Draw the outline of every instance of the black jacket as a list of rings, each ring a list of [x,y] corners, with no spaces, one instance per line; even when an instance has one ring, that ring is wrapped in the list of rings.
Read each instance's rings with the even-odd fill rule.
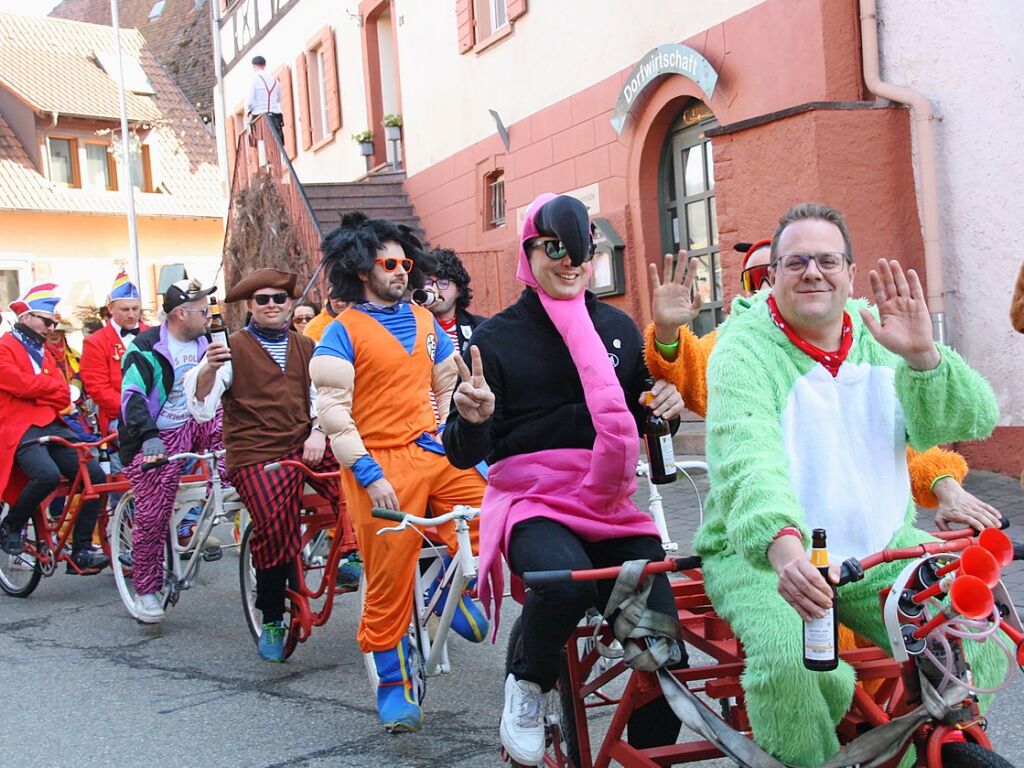
[[[592,448],[597,435],[584,399],[582,384],[565,344],[533,290],[527,288],[517,302],[474,330],[470,344],[480,349],[485,378],[495,395],[495,413],[486,423],[477,426],[461,419],[453,405],[442,437],[451,464],[468,469],[485,458],[492,463],[508,456],[558,448]],[[643,357],[643,339],[632,319],[619,310],[600,302],[589,291],[586,296],[587,309],[612,361],[627,404],[640,426],[644,409],[638,403],[649,375]],[[468,365],[470,357],[467,347],[462,353]]]
[[[465,350],[473,333],[477,327],[488,318],[472,314],[464,310],[458,309],[456,312],[456,327],[459,346],[459,350]]]

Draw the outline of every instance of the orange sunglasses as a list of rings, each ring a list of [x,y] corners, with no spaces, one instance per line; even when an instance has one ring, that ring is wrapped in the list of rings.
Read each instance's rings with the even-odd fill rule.
[[[378,258],[374,261],[382,266],[385,271],[389,273],[395,272],[400,265],[405,273],[411,273],[414,263],[412,259],[406,258],[398,259],[397,258]]]

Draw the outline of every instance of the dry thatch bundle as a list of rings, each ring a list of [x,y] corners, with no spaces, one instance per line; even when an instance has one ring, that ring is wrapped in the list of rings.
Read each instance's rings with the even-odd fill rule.
[[[307,258],[301,254],[297,237],[286,207],[276,189],[271,173],[261,172],[253,177],[248,187],[239,190],[234,197],[229,227],[229,237],[224,260],[225,284],[228,289],[255,269],[269,267],[298,273],[300,285],[305,285],[311,272]],[[242,324],[245,308],[241,303],[224,307],[228,324],[236,328]]]

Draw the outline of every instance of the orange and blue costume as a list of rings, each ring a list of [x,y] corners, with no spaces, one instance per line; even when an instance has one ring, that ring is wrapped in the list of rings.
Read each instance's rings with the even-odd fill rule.
[[[413,604],[412,585],[422,539],[413,529],[379,536],[376,531],[391,524],[371,517],[372,502],[365,487],[383,477],[392,485],[401,509],[419,515],[428,507],[440,515],[458,504],[480,506],[486,482],[477,471],[453,468],[436,438],[437,424],[429,396],[434,393],[445,421],[458,376],[451,341],[426,309],[402,302],[390,307],[366,303],[346,309],[327,329],[311,360],[310,372],[318,393],[319,421],[331,439],[332,448],[342,467],[342,488],[362,554],[367,583],[363,612],[357,638],[363,652],[373,652],[383,687],[389,672],[395,672],[393,686],[403,685],[407,705],[416,711],[407,730],[419,728],[419,712],[406,681],[407,644],[406,635]],[[488,630],[486,619],[468,599],[461,599],[455,629],[473,641],[482,641]],[[456,547],[454,529],[450,526],[437,530],[451,551]],[[390,720],[382,688],[378,693],[378,709],[386,726]],[[476,525],[472,532],[474,549],[477,545]]]

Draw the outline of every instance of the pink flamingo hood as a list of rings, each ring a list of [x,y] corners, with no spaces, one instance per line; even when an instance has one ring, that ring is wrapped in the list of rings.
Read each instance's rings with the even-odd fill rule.
[[[520,244],[516,279],[537,291],[542,306],[562,337],[580,377],[585,398],[597,435],[593,449],[553,449],[508,457],[491,465],[481,511],[479,577],[479,595],[497,633],[504,580],[499,553],[506,558],[511,530],[517,523],[538,516],[556,520],[587,541],[658,533],[650,517],[633,504],[631,497],[636,488],[636,467],[639,454],[639,438],[636,425],[604,346],[586,309],[584,290],[570,300],[555,300],[540,289],[529,263],[525,243],[541,234],[536,221],[540,209],[557,196],[547,192],[534,199],[526,214]],[[523,584],[513,576],[513,595],[521,601]]]

